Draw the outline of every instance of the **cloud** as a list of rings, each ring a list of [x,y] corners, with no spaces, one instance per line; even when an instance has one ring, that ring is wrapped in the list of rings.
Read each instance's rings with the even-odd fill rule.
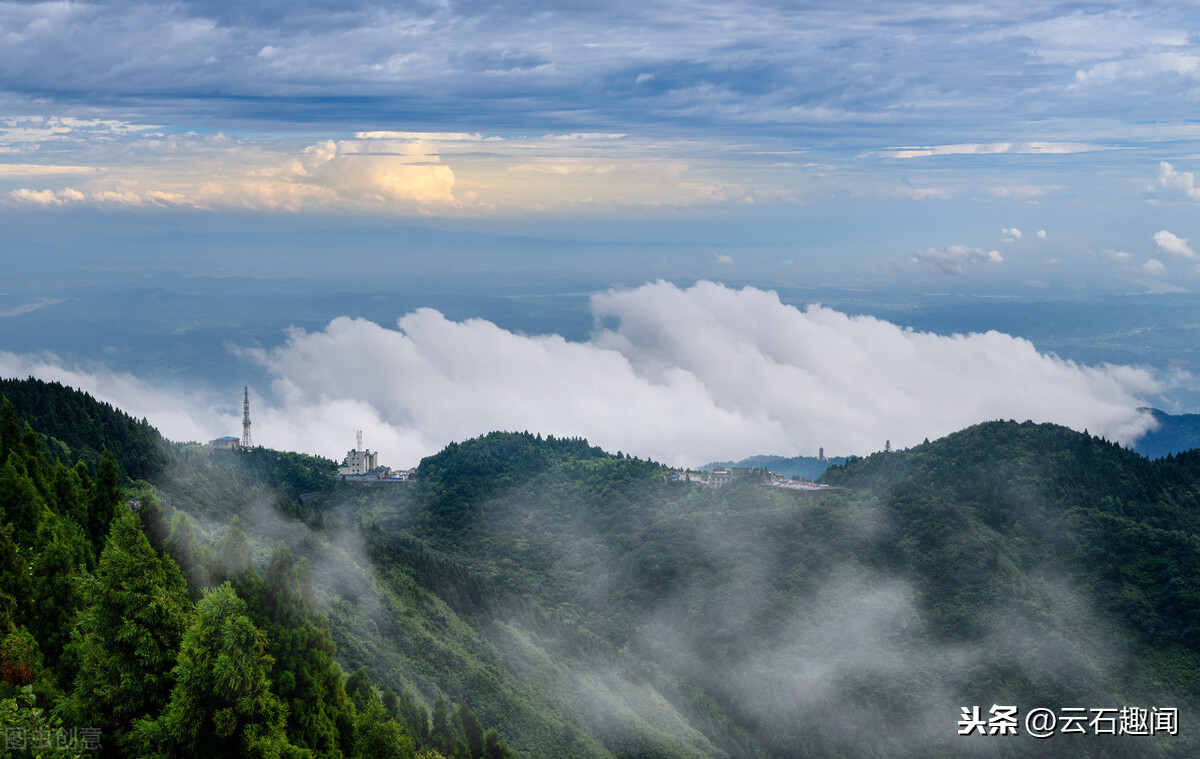
[[[1181,258],[1190,259],[1194,259],[1198,256],[1189,246],[1186,238],[1181,238],[1166,230],[1156,232],[1153,238],[1158,249],[1170,255]]]
[[[1047,234],[1046,230],[1038,230],[1036,234],[1037,238],[1043,240],[1047,238]]]
[[[328,139],[290,149],[252,135],[136,133],[118,147],[116,136],[92,153],[77,146],[73,149],[106,166],[70,182],[70,188],[49,184],[51,176],[78,173],[76,164],[11,164],[10,178],[33,177],[48,184],[19,186],[5,194],[9,203],[34,206],[92,205],[299,212],[318,211],[461,216],[467,214],[593,209],[624,212],[631,208],[659,209],[789,202],[795,194],[788,171],[776,168],[743,176],[746,182],[731,181],[727,158],[672,159],[671,153],[695,152],[695,142],[634,139],[618,133],[555,133],[531,136],[483,136],[475,133],[437,132],[361,131],[352,139]],[[708,153],[720,154],[723,150],[712,145]],[[0,180],[7,175],[0,163]]]
[[[1001,231],[1003,242],[1013,242],[1018,241],[1022,238],[1022,234],[1020,230],[1016,228],[1003,228]]]
[[[0,177],[17,177],[55,175],[67,175],[90,174],[99,171],[97,167],[62,165],[22,164],[0,164]]]
[[[964,143],[943,145],[899,147],[881,151],[880,154],[888,157],[905,159],[913,158],[968,155],[1039,154],[1060,155],[1108,150],[1112,148],[1097,144],[1073,142],[1039,142]]]
[[[1133,254],[1123,251],[1110,250],[1105,251],[1105,255],[1112,260],[1122,263],[1130,263],[1134,258]]]
[[[1151,421],[1136,410],[1159,386],[1145,370],[1127,367],[1089,367],[1039,353],[1030,342],[999,333],[945,336],[908,330],[875,318],[851,316],[816,305],[801,309],[783,304],[774,292],[702,282],[686,289],[660,282],[593,295],[591,305],[599,329],[588,342],[513,333],[484,320],[451,321],[435,310],[421,309],[403,316],[393,328],[342,316],[318,331],[293,330],[278,348],[243,350],[273,378],[271,392],[253,403],[255,438],[261,444],[339,457],[352,446],[354,430],[364,429],[368,447],[381,451],[384,464],[409,466],[448,443],[498,429],[585,436],[594,444],[684,466],[760,453],[868,453],[888,440],[903,447],[985,420],[1000,418],[1057,422],[1129,443],[1145,432]],[[52,358],[0,354],[0,374],[58,380],[84,389],[158,425],[172,439],[205,439],[239,430],[239,409],[196,395],[154,387],[134,377],[95,369],[66,369]]]
[[[977,262],[996,263],[1003,262],[1003,258],[997,250],[986,251],[957,244],[953,244],[940,249],[929,249],[916,253],[912,258],[913,262],[933,269],[942,273],[953,275],[964,275],[969,265]]]
[[[1063,185],[1008,185],[1004,186],[995,186],[986,188],[988,194],[1000,198],[1018,200],[1032,200],[1053,191],[1065,189]]]
[[[726,254],[715,254],[715,261],[722,264],[730,264],[734,263],[734,259],[730,256]]]
[[[1165,161],[1159,163],[1157,173],[1156,186],[1150,187],[1152,191],[1158,191],[1169,198],[1175,198],[1193,201],[1200,201],[1200,188],[1195,187],[1194,173],[1175,170],[1171,164]]]
[[[7,193],[11,203],[42,206],[85,205],[140,207],[222,208],[296,211],[332,208],[355,210],[420,211],[431,208],[456,208],[459,204],[453,194],[454,174],[422,140],[388,141],[374,137],[369,140],[322,141],[291,153],[265,149],[216,137],[187,136],[183,138],[155,135],[141,138],[130,147],[140,156],[141,166],[93,170],[91,179],[71,187],[57,189],[20,187]],[[9,173],[14,176],[39,176],[54,173],[81,173],[77,167],[65,166]]]
[[[1163,277],[1167,275],[1167,271],[1165,265],[1159,260],[1151,258],[1146,261],[1140,268],[1142,272],[1155,277]]]

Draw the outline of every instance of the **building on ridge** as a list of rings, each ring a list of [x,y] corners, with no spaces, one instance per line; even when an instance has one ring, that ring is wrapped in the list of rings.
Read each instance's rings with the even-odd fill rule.
[[[209,451],[233,451],[237,450],[241,447],[239,438],[232,436],[225,436],[208,441],[208,445]]]
[[[360,429],[356,434],[357,448],[349,450],[337,473],[342,476],[358,476],[365,475],[378,467],[378,453],[363,449],[362,440],[363,433]]]

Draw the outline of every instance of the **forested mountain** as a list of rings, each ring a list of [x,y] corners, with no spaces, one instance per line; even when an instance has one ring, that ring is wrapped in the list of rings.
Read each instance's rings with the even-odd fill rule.
[[[133,479],[147,479],[161,472],[170,462],[170,445],[157,431],[143,420],[139,421],[106,403],[99,402],[87,393],[53,382],[49,383],[32,378],[21,380],[0,378],[0,397],[7,398],[19,413],[22,422],[29,425],[45,438],[53,438],[57,443],[47,447],[45,451],[50,461],[73,465],[76,460],[83,460],[93,468],[99,463],[102,449],[107,448],[115,455],[120,470]]]
[[[740,479],[720,489],[670,481],[658,463],[603,452],[582,440],[500,432],[453,445],[420,463],[420,482],[370,487],[336,481],[329,461],[260,449],[231,455],[177,444],[148,483],[121,479],[110,455],[92,467],[52,463],[47,452],[75,450],[55,435],[5,432],[0,489],[0,720],[7,729],[55,729],[102,742],[106,755],[659,757],[1200,756],[1196,706],[1200,693],[1200,452],[1151,461],[1100,439],[1050,425],[986,423],[909,450],[878,454],[829,469],[822,480],[845,489],[813,495]],[[1022,718],[1037,707],[1096,720],[1085,732],[1033,739]],[[1174,736],[1161,716],[1154,735],[1096,735],[1124,706],[1175,717]],[[1017,735],[957,735],[975,706],[987,730],[994,705],[1018,709]]]

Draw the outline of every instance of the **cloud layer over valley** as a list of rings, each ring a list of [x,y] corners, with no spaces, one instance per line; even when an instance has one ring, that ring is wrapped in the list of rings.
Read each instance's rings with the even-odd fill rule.
[[[501,429],[586,437],[594,444],[682,466],[761,453],[814,455],[821,445],[831,454],[865,454],[891,444],[906,447],[981,421],[999,418],[1055,422],[1130,444],[1148,429],[1152,421],[1136,409],[1161,388],[1149,370],[1125,366],[1085,366],[1039,352],[1031,342],[996,332],[947,336],[909,330],[876,318],[849,315],[814,304],[802,310],[782,303],[774,292],[702,282],[685,289],[663,282],[594,294],[590,303],[597,327],[586,342],[573,342],[556,335],[524,335],[478,319],[451,321],[435,309],[415,309],[391,327],[341,316],[319,331],[292,330],[277,347],[237,349],[272,377],[271,391],[256,393],[253,412],[256,443],[340,457],[359,428],[385,464],[409,466],[450,442]],[[152,387],[136,378],[103,370],[64,367],[54,358],[0,353],[0,376],[32,375],[77,386],[152,422],[172,439],[204,439],[240,431],[240,407]]]

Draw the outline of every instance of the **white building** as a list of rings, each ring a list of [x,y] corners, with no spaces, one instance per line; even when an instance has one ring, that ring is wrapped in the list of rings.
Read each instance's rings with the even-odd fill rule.
[[[362,430],[357,432],[357,448],[349,450],[338,471],[339,475],[347,476],[364,475],[378,467],[378,453],[363,449],[362,442]]]

